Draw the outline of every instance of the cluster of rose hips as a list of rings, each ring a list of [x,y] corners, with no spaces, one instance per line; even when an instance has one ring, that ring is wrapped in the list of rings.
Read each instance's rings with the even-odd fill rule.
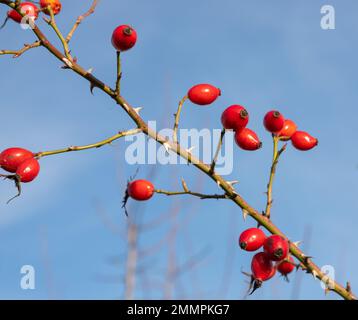
[[[286,239],[279,235],[272,235],[267,237],[261,229],[257,228],[250,228],[241,233],[239,240],[239,245],[241,249],[251,252],[256,251],[262,247],[263,247],[263,252],[256,253],[253,257],[251,263],[251,285],[254,287],[252,292],[261,286],[263,282],[269,280],[275,275],[277,271],[287,279],[287,275],[293,271],[296,266],[292,257],[289,253],[289,243]]]
[[[40,169],[39,162],[31,151],[21,148],[9,148],[1,152],[0,157],[0,167],[4,170],[13,174],[8,175],[0,174],[4,178],[14,180],[19,191],[20,196],[20,183],[27,183],[32,181],[38,176]]]
[[[33,20],[34,21],[38,18],[40,10],[41,11],[45,13],[45,14],[50,15],[50,11],[48,9],[49,6],[52,10],[53,14],[56,15],[60,12],[62,8],[62,3],[58,0],[40,0],[39,3],[41,9],[38,8],[34,3],[30,2],[23,2],[19,4],[19,8],[22,13],[28,18]],[[16,10],[12,9],[7,12],[7,17],[12,20],[18,23],[21,23],[23,18]]]

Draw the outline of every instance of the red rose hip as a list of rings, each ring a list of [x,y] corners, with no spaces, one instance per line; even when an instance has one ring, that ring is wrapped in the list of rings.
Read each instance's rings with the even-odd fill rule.
[[[0,166],[5,170],[12,173],[16,172],[17,169],[21,163],[22,163],[26,160],[33,158],[34,154],[30,151],[22,148],[18,148],[16,147],[14,148],[9,148],[1,152],[0,157]]]
[[[270,111],[265,115],[264,120],[263,122],[266,129],[267,130],[272,133],[276,133],[280,131],[284,126],[284,122],[285,120],[281,113],[279,111],[273,110],[271,111]]]
[[[294,270],[296,266],[295,265],[294,260],[290,255],[287,260],[289,261],[283,261],[278,264],[277,269],[283,276],[286,276]]]
[[[131,27],[128,25],[120,25],[113,31],[112,38],[112,44],[118,52],[119,51],[125,51],[130,49],[136,44],[137,38],[137,34],[135,30]]]
[[[270,279],[275,275],[276,269],[274,265],[267,255],[263,252],[258,252],[260,253],[255,254],[252,259],[251,266],[252,275],[255,280],[261,282],[266,281]]]
[[[18,176],[20,181],[26,183],[33,181],[37,176],[38,175],[40,170],[40,166],[38,160],[34,158],[33,158],[26,160],[22,163],[19,166],[16,171],[16,175]]]
[[[257,228],[250,228],[241,233],[241,234],[239,238],[239,245],[243,250],[250,251],[255,251],[262,247],[266,237],[264,233],[261,229]]]
[[[310,135],[306,132],[302,131],[297,131],[292,135],[291,139],[292,145],[297,149],[302,151],[306,151],[311,149],[318,145],[318,140]]]
[[[289,252],[289,246],[288,241],[281,236],[279,235],[272,235],[266,239],[264,243],[264,251],[269,258],[273,261],[280,261],[284,260],[287,256]]]
[[[248,123],[249,119],[249,115],[247,111],[243,106],[237,105],[232,105],[227,108],[222,114],[221,119],[222,124],[225,129],[232,130],[239,130],[245,127]]]
[[[38,17],[38,9],[36,5],[30,2],[22,2],[24,3],[20,3],[19,7],[21,12],[26,16],[31,19],[36,20]],[[7,12],[8,19],[9,18],[18,23],[22,23],[21,22],[24,17],[19,14],[16,10],[13,9]]]
[[[46,9],[50,6],[52,10],[54,15],[56,15],[61,12],[62,6],[62,5],[60,1],[58,0],[40,0],[40,6],[45,14],[50,15],[50,11]]]
[[[188,92],[188,97],[191,102],[198,105],[208,105],[214,102],[221,94],[221,93],[220,89],[213,86],[209,84],[200,84],[193,86]]]
[[[244,128],[235,132],[235,140],[238,146],[244,150],[250,151],[254,151],[260,149],[262,145],[262,144],[258,137],[256,133],[250,129],[246,128]]]
[[[291,120],[287,119],[284,121],[284,125],[283,128],[279,131],[277,135],[279,136],[282,141],[286,141],[290,140],[292,136],[297,130],[297,125]]]
[[[128,196],[136,200],[140,201],[144,201],[149,199],[153,196],[154,192],[154,187],[152,183],[146,180],[136,180],[129,183],[127,189]]]

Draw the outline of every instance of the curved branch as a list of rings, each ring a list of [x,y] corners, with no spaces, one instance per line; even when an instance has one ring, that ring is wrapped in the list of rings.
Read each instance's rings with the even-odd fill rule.
[[[105,145],[110,144],[114,141],[125,136],[133,135],[137,134],[141,132],[141,129],[133,129],[126,131],[117,133],[117,134],[111,137],[96,143],[80,146],[71,146],[66,148],[49,151],[39,152],[35,154],[35,157],[39,158],[54,155],[70,152],[77,151],[81,151],[95,148],[99,148]]]
[[[218,174],[211,172],[211,168],[185,150],[179,145],[170,141],[165,137],[148,127],[144,120],[138,114],[132,106],[121,96],[116,94],[116,92],[107,85],[98,79],[74,61],[69,67],[71,69],[85,79],[89,81],[92,87],[97,87],[113,99],[129,116],[144,133],[155,140],[159,143],[166,146],[167,149],[172,151],[185,159],[211,178],[225,193],[229,198],[250,216],[271,233],[280,235],[286,239],[289,240],[281,231],[278,227],[271,222],[267,217],[261,214],[246,202],[234,189],[231,184]],[[292,241],[290,244],[290,251],[302,264],[307,272],[312,274],[315,279],[327,279],[327,275],[321,271],[319,267],[313,263],[311,258],[304,254]],[[35,25],[32,31],[42,43],[45,48],[60,61],[66,61],[66,57],[53,45],[49,41],[39,28]],[[357,299],[350,289],[346,288],[332,280],[330,290],[335,292],[345,299],[349,300],[353,300]],[[6,0],[0,0],[0,3],[4,3],[12,7],[15,5]]]

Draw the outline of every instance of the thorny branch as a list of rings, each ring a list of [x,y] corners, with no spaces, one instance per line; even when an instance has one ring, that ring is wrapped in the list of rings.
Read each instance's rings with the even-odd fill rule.
[[[77,62],[73,61],[73,63],[69,64],[69,68],[82,77],[90,82],[91,87],[97,87],[110,97],[122,108],[141,130],[145,134],[156,141],[185,159],[211,178],[225,193],[229,198],[241,208],[244,212],[255,220],[272,234],[277,234],[289,240],[276,225],[275,225],[265,216],[260,213],[246,202],[235,190],[232,185],[221,176],[211,172],[211,167],[205,164],[179,145],[170,141],[165,137],[148,127],[146,123],[139,115],[133,107],[127,102],[123,96],[119,95],[110,87],[87,71],[81,66]],[[317,265],[312,262],[312,259],[299,249],[294,243],[290,242],[290,253],[299,260],[304,267],[306,272],[312,274],[315,279],[327,279],[327,275],[321,271]],[[36,24],[32,30],[38,39],[47,50],[59,60],[63,63],[67,59],[47,38]],[[357,299],[351,290],[350,286],[347,288],[330,279],[331,287],[329,290],[335,292],[346,300],[353,300]],[[8,0],[0,0],[1,3],[5,4],[12,8],[16,7],[15,3]]]

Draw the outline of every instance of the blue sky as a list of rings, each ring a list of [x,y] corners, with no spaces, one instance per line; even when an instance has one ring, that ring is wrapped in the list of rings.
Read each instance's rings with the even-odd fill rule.
[[[243,104],[250,113],[250,127],[258,132],[265,146],[259,152],[249,153],[234,148],[235,170],[228,178],[241,180],[236,189],[256,208],[263,209],[271,154],[270,136],[262,128],[262,118],[266,111],[275,108],[320,139],[317,149],[305,153],[289,148],[280,162],[274,187],[273,221],[293,240],[303,240],[305,232],[310,235],[303,245],[319,265],[333,265],[339,282],[350,280],[353,288],[358,288],[356,228],[358,224],[358,188],[357,111],[358,93],[356,89],[357,57],[358,4],[354,0],[336,1],[217,1],[207,0],[187,1],[125,1],[103,0],[94,14],[80,26],[73,39],[72,52],[85,68],[93,67],[95,75],[112,85],[115,78],[115,53],[110,42],[112,30],[119,24],[131,24],[138,31],[138,43],[132,50],[123,54],[123,72],[122,93],[133,106],[143,106],[142,116],[147,120],[157,120],[160,127],[170,127],[177,102],[193,84],[207,82],[219,86],[223,94],[211,107],[201,108],[188,104],[183,113],[180,127],[220,129],[220,113],[230,104]],[[121,208],[121,201],[127,180],[137,168],[126,164],[124,157],[126,142],[120,141],[101,149],[41,159],[41,172],[37,180],[25,186],[22,197],[6,205],[15,190],[9,181],[0,182],[0,299],[116,299],[125,297],[123,281],[128,243],[125,237],[127,221]],[[43,49],[37,48],[14,60],[3,55],[0,59],[0,77],[2,121],[0,126],[1,148],[20,146],[36,151],[95,142],[134,125],[107,96],[97,90],[92,97],[87,83],[71,72],[60,69],[60,64]],[[249,270],[251,254],[239,251],[236,241],[241,231],[256,224],[250,220],[243,222],[239,209],[230,203],[183,198],[156,197],[144,204],[130,204],[131,218],[143,225],[174,212],[176,218],[162,219],[163,223],[140,233],[139,246],[141,251],[151,247],[166,236],[176,222],[180,225],[175,242],[176,261],[179,266],[199,255],[198,264],[179,275],[175,282],[171,297],[241,299],[248,285],[240,270]],[[163,298],[165,294],[165,273],[168,267],[169,239],[152,254],[140,258],[135,297],[140,298]],[[145,166],[140,168],[139,177],[150,177],[157,188],[179,189],[182,176],[192,188],[207,193],[218,193],[217,186],[190,166]],[[249,299],[289,299],[293,297],[305,299],[336,299],[333,294],[325,296],[318,282],[304,274],[297,274],[288,285],[277,276]],[[30,31],[24,31],[11,21],[0,33],[0,49],[14,49],[35,40]],[[91,1],[65,1],[57,22],[62,30],[68,31],[78,15],[86,10]],[[320,7],[326,4],[334,5],[336,12],[336,30],[320,29]],[[36,272],[36,290],[20,289],[20,267],[27,264],[34,265]],[[53,41],[55,37],[42,20],[40,26]],[[0,14],[5,15],[6,7],[0,7]]]

